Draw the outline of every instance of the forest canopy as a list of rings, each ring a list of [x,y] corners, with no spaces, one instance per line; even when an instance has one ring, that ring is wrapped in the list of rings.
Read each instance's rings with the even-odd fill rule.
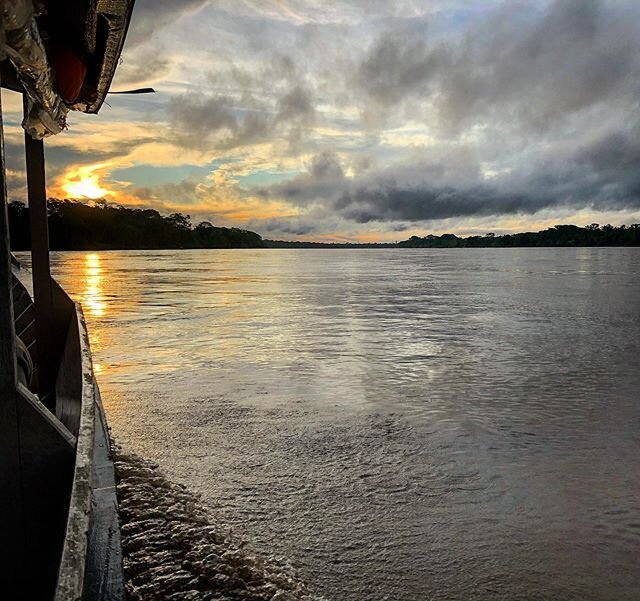
[[[198,248],[260,248],[265,246],[260,234],[236,228],[217,227],[206,220],[193,226],[190,221],[190,216],[177,212],[164,217],[157,210],[130,208],[101,201],[95,202],[93,206],[74,200],[48,199],[50,249],[55,250],[159,249]],[[23,202],[11,202],[8,207],[12,250],[26,250],[30,248],[29,209]]]
[[[489,233],[484,236],[459,237],[453,234],[445,234],[440,236],[430,235],[423,237],[414,236],[407,240],[399,243],[399,247],[416,248],[441,248],[542,247],[603,246],[640,246],[640,224],[624,225],[617,227],[609,225],[592,224],[586,227],[581,227],[573,225],[557,225],[544,231],[499,235]]]
[[[48,199],[50,249],[55,250],[165,249],[266,248],[361,248],[365,247],[438,248],[477,248],[599,246],[640,246],[640,224],[618,226],[593,224],[583,227],[572,225],[558,225],[542,231],[499,235],[489,233],[483,236],[458,237],[454,234],[415,236],[396,244],[366,243],[324,243],[304,241],[284,241],[264,240],[256,232],[235,228],[218,227],[205,220],[193,226],[189,215],[174,213],[164,217],[155,209],[132,208],[97,200],[92,206],[76,200]],[[28,250],[30,245],[29,209],[24,203],[15,201],[8,206],[12,250]]]

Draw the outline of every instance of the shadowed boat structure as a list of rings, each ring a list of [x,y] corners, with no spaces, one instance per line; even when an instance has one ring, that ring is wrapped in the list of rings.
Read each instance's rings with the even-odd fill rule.
[[[0,80],[3,87],[23,94],[26,168],[31,232],[32,273],[25,271],[10,253],[4,144],[1,148],[0,217],[0,471],[0,599],[38,601],[113,600],[124,599],[121,550],[114,473],[105,418],[94,376],[87,332],[81,307],[72,301],[50,275],[43,138],[65,131],[68,110],[97,114],[108,92],[123,47],[134,0],[4,0],[1,5],[0,42]]]

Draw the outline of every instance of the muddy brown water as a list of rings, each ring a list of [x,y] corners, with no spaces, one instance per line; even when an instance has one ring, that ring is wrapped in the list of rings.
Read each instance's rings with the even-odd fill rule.
[[[220,524],[247,540],[260,555],[287,557],[312,589],[329,598],[349,600],[526,600],[635,601],[640,598],[640,249],[390,250],[306,250],[55,253],[53,268],[63,286],[84,305],[105,406],[114,435],[123,446],[157,462],[169,477],[198,493]]]

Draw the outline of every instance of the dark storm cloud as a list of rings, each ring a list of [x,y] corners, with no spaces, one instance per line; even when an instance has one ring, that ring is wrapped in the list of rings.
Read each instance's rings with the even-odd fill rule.
[[[600,197],[607,195],[618,203],[636,207],[640,206],[640,126],[632,129],[616,131],[608,134],[583,151],[579,153],[576,161],[577,167],[583,169],[599,189]]]
[[[234,99],[230,97],[221,95],[205,98],[186,94],[171,99],[168,109],[169,116],[173,123],[186,135],[197,134],[202,137],[221,130],[234,133],[239,127],[238,119],[233,111]]]
[[[178,144],[192,148],[214,147],[220,149],[230,149],[267,140],[272,124],[268,116],[254,109],[240,106],[238,100],[228,96],[218,95],[210,97],[198,97],[187,94],[172,99],[168,107],[168,112],[174,138]]]
[[[317,223],[296,218],[280,218],[278,219],[257,220],[248,224],[248,227],[257,229],[262,232],[269,234],[275,232],[279,234],[285,234],[297,236],[311,234],[317,231]]]
[[[630,0],[517,0],[502,2],[436,2],[372,3],[344,2],[339,5],[312,0],[216,1],[196,17],[209,18],[218,35],[211,43],[216,60],[202,67],[199,84],[172,98],[168,106],[168,141],[238,160],[235,153],[259,162],[266,153],[271,164],[282,158],[263,148],[250,155],[251,145],[272,144],[279,155],[310,157],[305,173],[270,186],[242,188],[239,193],[284,201],[305,211],[306,217],[274,220],[259,226],[264,230],[299,235],[320,231],[314,222],[327,224],[331,214],[343,223],[385,222],[388,229],[426,220],[507,215],[528,215],[554,208],[616,210],[640,208],[640,3]],[[184,12],[198,10],[203,2],[143,2],[141,34],[147,36]],[[151,57],[132,64],[130,80],[141,80],[167,67]],[[437,21],[431,14],[446,12],[455,5],[457,19]]]
[[[258,190],[263,197],[280,198],[301,206],[318,202],[346,219],[357,223],[407,221],[411,222],[452,218],[510,215],[530,215],[545,209],[562,207],[576,209],[619,210],[640,208],[640,137],[638,129],[607,134],[568,154],[558,152],[556,156],[544,156],[527,170],[489,178],[484,177],[477,164],[462,157],[456,164],[452,154],[442,163],[418,160],[380,170],[372,169],[353,177],[346,177],[336,156],[327,153],[315,157],[309,166],[308,172],[289,181]]]
[[[70,165],[87,163],[98,163],[109,159],[121,155],[124,149],[129,150],[148,140],[136,140],[134,141],[123,140],[117,147],[110,151],[95,151],[88,148],[79,149],[68,146],[46,146],[45,150],[49,175],[52,175],[51,168],[57,173],[63,170]]]
[[[299,119],[306,123],[312,122],[315,117],[315,109],[310,91],[301,85],[298,85],[278,100],[278,114],[277,119],[280,121],[294,120]]]
[[[407,40],[395,34],[388,34],[379,40],[360,64],[357,71],[356,82],[373,101],[386,105],[394,105],[410,94],[429,94],[429,84],[440,75],[451,59],[443,48],[430,48],[423,39]]]
[[[507,27],[494,38],[490,28],[486,33],[487,38],[473,44],[464,61],[445,77],[440,107],[442,115],[453,124],[464,122],[469,113],[487,117],[513,116],[527,129],[547,129],[583,110],[605,102],[619,100],[634,93],[640,73],[638,24],[626,20],[624,15],[604,9],[607,3],[594,0],[558,0],[552,6],[548,14],[524,31]],[[635,10],[636,17],[640,17],[640,10]]]
[[[530,6],[506,4],[489,19],[471,26],[463,40],[431,44],[422,34],[408,37],[388,32],[372,45],[353,73],[355,95],[363,111],[381,115],[380,127],[389,118],[422,115],[442,137],[429,151],[415,152],[413,158],[347,177],[336,154],[326,153],[316,156],[305,173],[292,180],[259,190],[259,194],[303,206],[322,205],[355,223],[435,220],[439,219],[507,215],[530,215],[549,208],[612,210],[640,209],[640,125],[638,101],[640,90],[640,5],[591,0],[559,0],[532,14]],[[458,141],[480,125],[474,139]],[[411,111],[400,110],[409,103]],[[497,171],[485,166],[497,164]]]
[[[378,221],[408,220],[412,221],[435,220],[456,217],[481,216],[518,213],[529,214],[550,206],[553,202],[550,198],[534,199],[528,197],[506,194],[487,186],[463,190],[448,187],[436,188],[406,188],[393,183],[388,183],[376,188],[360,188],[339,198],[335,206],[346,218],[359,223]]]
[[[530,11],[508,3],[491,18],[472,26],[463,40],[457,44],[439,42],[432,46],[422,36],[404,37],[389,33],[375,43],[360,64],[354,77],[358,87],[369,101],[381,109],[397,110],[397,105],[405,101],[418,101],[436,106],[439,126],[456,129],[493,121],[512,121],[521,127],[532,130],[545,129],[574,114],[597,104],[637,93],[640,73],[640,6],[629,5],[626,10],[616,10],[612,3],[599,0],[557,0],[544,12],[531,19]]]
[[[311,127],[315,121],[315,111],[311,92],[302,83],[297,83],[290,89],[285,89],[274,101],[267,95],[245,93],[242,98],[225,95],[202,96],[187,94],[172,98],[168,107],[168,112],[172,134],[177,143],[188,147],[201,148],[206,147],[226,150],[252,144],[270,142],[277,138],[287,138],[291,141],[299,140],[301,132]],[[246,73],[236,72],[232,74],[235,79],[246,77]],[[257,88],[264,87],[264,82],[254,82]]]
[[[478,182],[465,187],[437,180],[406,183],[401,173],[394,173],[393,169],[367,173],[364,177],[346,178],[341,170],[328,156],[314,158],[308,174],[259,192],[265,196],[281,198],[302,205],[317,202],[330,205],[335,212],[348,220],[363,223],[375,221],[421,221],[456,217],[494,215],[512,213],[533,213],[554,204],[555,199],[547,194],[536,196],[504,191],[495,186]],[[438,166],[413,164],[411,169],[435,172],[440,170]]]
[[[312,161],[308,166],[308,172],[285,182],[266,188],[258,189],[258,194],[267,197],[274,197],[281,198],[295,204],[306,204],[315,201],[330,201],[350,184],[345,177],[341,163],[337,155],[327,151],[313,157]]]
[[[26,169],[24,156],[25,152],[24,142],[15,142],[9,138],[5,138],[4,143],[5,164],[7,169],[14,171],[22,171]]]

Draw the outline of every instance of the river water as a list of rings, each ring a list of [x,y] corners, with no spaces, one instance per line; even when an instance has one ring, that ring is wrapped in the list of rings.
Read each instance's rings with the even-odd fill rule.
[[[168,476],[197,492],[220,520],[260,552],[288,557],[315,591],[335,600],[586,600],[638,601],[640,593],[640,249],[530,249],[386,250],[278,250],[55,253],[52,267],[61,284],[84,305],[98,374],[113,435],[123,446],[159,463]]]

